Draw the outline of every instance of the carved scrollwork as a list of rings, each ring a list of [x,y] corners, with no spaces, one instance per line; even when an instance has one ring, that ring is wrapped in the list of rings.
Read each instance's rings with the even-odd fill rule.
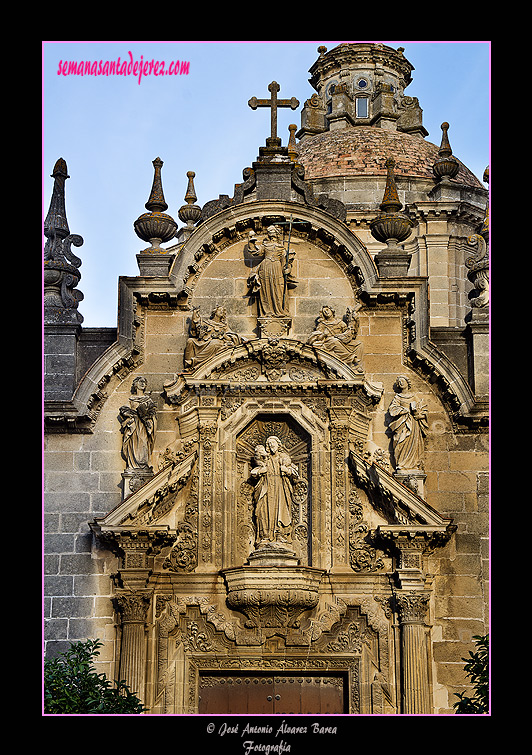
[[[196,568],[198,561],[198,534],[191,524],[185,521],[180,521],[177,526],[177,537],[176,542],[167,558],[163,561],[163,567],[172,571],[179,571],[190,572]]]
[[[318,593],[313,591],[300,589],[283,589],[273,588],[264,590],[256,589],[243,589],[230,592],[228,598],[228,604],[233,608],[245,614],[246,618],[245,624],[246,628],[299,628],[299,617],[301,613],[315,607],[318,602]]]
[[[349,624],[346,630],[339,633],[334,641],[329,642],[326,647],[326,651],[337,652],[349,652],[357,654],[361,652],[363,643],[370,644],[374,633],[360,622],[356,621]]]
[[[476,247],[476,252],[473,256],[466,258],[465,265],[469,270],[468,277],[474,285],[478,295],[470,300],[472,307],[486,307],[489,303],[489,261],[488,246],[484,237],[479,234],[474,234],[468,238],[467,242],[469,246]]]
[[[352,569],[356,572],[372,572],[380,570],[384,568],[384,563],[382,558],[378,555],[377,551],[370,542],[370,529],[368,524],[362,520],[363,514],[363,509],[360,499],[356,490],[352,490],[349,497],[349,512],[350,516],[349,529],[349,562]]]

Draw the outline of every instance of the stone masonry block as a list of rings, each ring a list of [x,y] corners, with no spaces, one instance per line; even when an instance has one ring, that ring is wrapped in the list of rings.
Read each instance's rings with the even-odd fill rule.
[[[62,618],[87,617],[92,614],[93,604],[93,597],[84,597],[80,598],[74,597],[53,597],[52,604],[52,618]]]

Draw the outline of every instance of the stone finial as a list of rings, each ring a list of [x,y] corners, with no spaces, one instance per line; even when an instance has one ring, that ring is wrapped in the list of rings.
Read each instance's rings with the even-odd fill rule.
[[[295,134],[297,129],[297,125],[291,123],[288,127],[290,134],[288,145],[288,155],[292,162],[297,162],[297,158],[298,154],[297,149]]]
[[[486,206],[485,216],[481,227],[479,233],[485,238],[487,243],[489,243],[489,200]],[[489,166],[487,166],[484,172],[482,181],[489,184]]]
[[[413,223],[408,217],[400,212],[402,205],[399,198],[396,186],[394,172],[395,162],[392,158],[388,158],[385,163],[387,170],[387,177],[385,191],[380,207],[381,212],[370,224],[372,235],[378,240],[387,243],[392,240],[396,242],[404,241],[410,234]]]
[[[151,192],[148,201],[145,205],[146,209],[152,212],[163,212],[169,208],[165,200],[162,185],[161,170],[164,163],[158,156],[152,163],[154,167],[154,177]]]
[[[186,230],[185,228],[187,237],[193,230],[195,224],[197,223],[201,216],[201,208],[195,204],[197,198],[194,185],[195,171],[188,171],[187,174],[188,181],[187,190],[184,198],[186,203],[179,209],[178,214],[179,219],[187,225]]]
[[[459,170],[459,163],[453,155],[448,136],[449,123],[445,122],[441,124],[442,134],[441,144],[438,153],[438,157],[435,161],[433,167],[433,172],[437,179],[441,181],[448,180],[455,177]]]
[[[385,191],[380,207],[381,212],[370,222],[371,233],[375,239],[387,244],[387,249],[376,256],[375,261],[379,269],[380,274],[386,276],[401,276],[407,274],[411,255],[405,252],[403,248],[399,247],[398,242],[406,241],[414,224],[412,220],[400,211],[402,207],[396,187],[394,172],[395,162],[392,158],[388,158],[385,163],[387,170],[387,177]]]
[[[65,182],[69,177],[65,160],[60,157],[55,163],[51,177],[54,178],[54,183],[50,205],[48,213],[44,222],[44,234],[49,239],[54,237],[62,239],[69,235],[69,228],[66,216],[65,197]]]
[[[55,178],[49,210],[44,223],[44,234],[47,238],[44,249],[44,320],[46,324],[81,324],[84,318],[77,311],[79,302],[83,300],[83,294],[75,288],[81,277],[78,269],[83,262],[70,250],[72,245],[78,247],[83,244],[83,237],[70,233],[66,215],[65,196],[65,182],[69,177],[65,160],[61,158],[56,161],[51,177]]]
[[[159,244],[172,239],[176,235],[177,223],[171,216],[164,213],[168,206],[165,200],[162,187],[161,172],[163,161],[158,157],[153,161],[154,171],[154,177],[150,196],[145,206],[149,211],[140,216],[134,223],[134,229],[138,237],[153,244],[145,253],[161,252]]]
[[[385,163],[385,166],[387,170],[387,177],[385,190],[383,199],[380,205],[381,210],[386,213],[394,213],[399,212],[402,208],[402,203],[400,202],[396,186],[394,173],[395,161],[393,158],[388,158]]]

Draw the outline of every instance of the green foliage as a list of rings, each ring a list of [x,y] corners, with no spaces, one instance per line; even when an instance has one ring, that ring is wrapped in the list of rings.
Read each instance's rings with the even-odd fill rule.
[[[104,644],[97,640],[88,640],[84,642],[72,643],[69,649],[56,658],[44,660],[44,713],[49,714],[138,714],[146,710],[141,702],[129,689],[124,681],[116,682],[114,687],[104,674],[97,674],[92,667],[93,658],[99,654],[98,648]]]
[[[472,697],[468,697],[465,693],[455,693],[459,700],[454,705],[455,713],[462,714],[484,714],[489,713],[489,635],[483,636],[473,636],[477,648],[476,652],[469,651],[469,658],[462,658],[466,663],[464,670],[470,679],[475,691]]]

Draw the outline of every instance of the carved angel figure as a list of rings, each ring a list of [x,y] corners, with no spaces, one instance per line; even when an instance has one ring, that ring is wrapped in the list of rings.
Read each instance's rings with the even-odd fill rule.
[[[275,436],[269,436],[266,441],[266,446],[258,445],[255,450],[255,465],[251,471],[251,475],[256,481],[254,494],[255,508],[255,514],[257,525],[257,541],[259,545],[269,542],[277,542],[286,543],[291,541],[293,485],[299,478],[297,467],[293,465],[290,456],[283,449],[280,439]]]
[[[427,408],[423,401],[410,391],[410,381],[404,376],[399,376],[394,386],[395,395],[388,409],[388,413],[392,419],[389,426],[393,434],[392,444],[396,470],[418,470],[423,468],[424,438],[428,431]]]
[[[240,344],[243,340],[236,333],[229,331],[226,316],[226,309],[222,306],[217,306],[208,320],[201,317],[199,307],[193,310],[189,331],[189,338],[185,347],[184,360],[184,366],[188,369],[194,369],[217,353],[222,349]]]
[[[122,444],[122,453],[126,462],[126,470],[141,470],[152,471],[150,460],[154,445],[156,428],[156,405],[149,394],[146,394],[147,380],[143,377],[136,377],[132,384],[129,405],[122,406],[119,411],[119,419],[123,435]]]
[[[263,258],[258,267],[248,278],[248,284],[252,293],[258,294],[258,316],[284,317],[289,315],[287,288],[293,288],[297,283],[291,276],[292,265],[295,256],[295,252],[288,252],[280,238],[280,230],[273,225],[267,228],[267,235],[258,249],[255,231],[250,231],[245,249],[250,255]]]
[[[316,328],[307,340],[307,344],[324,350],[336,356],[346,363],[353,365],[358,372],[362,372],[361,362],[362,356],[362,342],[355,340],[358,334],[359,322],[354,310],[347,308],[345,318],[336,318],[334,309],[328,305],[324,305],[321,309]]]

